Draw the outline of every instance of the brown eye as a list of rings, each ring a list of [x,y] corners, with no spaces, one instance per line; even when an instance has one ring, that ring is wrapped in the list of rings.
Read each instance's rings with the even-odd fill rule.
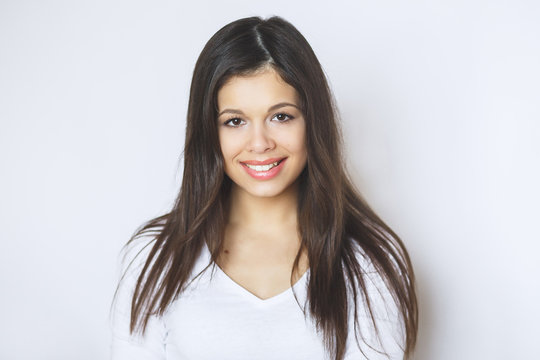
[[[224,124],[224,125],[232,127],[237,127],[243,124],[243,120],[239,118],[234,118],[227,120]]]
[[[293,117],[287,114],[283,113],[279,113],[275,115],[274,115],[273,119],[275,119],[279,122],[285,122],[290,120],[294,118]]]

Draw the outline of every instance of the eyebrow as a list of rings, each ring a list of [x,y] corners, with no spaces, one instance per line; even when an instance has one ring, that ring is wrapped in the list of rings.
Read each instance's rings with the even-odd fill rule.
[[[301,110],[300,107],[295,104],[286,102],[280,102],[268,108],[267,112],[270,112],[278,109],[283,107],[290,106],[297,108],[299,110]],[[243,115],[244,114],[241,110],[235,109],[225,109],[219,113],[218,117],[225,113],[239,114]]]

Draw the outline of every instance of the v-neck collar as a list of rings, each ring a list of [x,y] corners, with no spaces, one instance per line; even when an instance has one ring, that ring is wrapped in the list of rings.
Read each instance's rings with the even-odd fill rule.
[[[260,298],[245,288],[235,281],[228,275],[214,262],[212,265],[212,274],[211,278],[223,283],[231,292],[233,292],[246,301],[257,306],[264,306],[264,307],[284,301],[289,298],[294,300],[294,292],[300,302],[305,297],[304,292],[310,269],[308,268],[300,278],[290,287],[280,293],[265,299]],[[209,259],[211,258],[209,250],[205,242],[204,247]]]

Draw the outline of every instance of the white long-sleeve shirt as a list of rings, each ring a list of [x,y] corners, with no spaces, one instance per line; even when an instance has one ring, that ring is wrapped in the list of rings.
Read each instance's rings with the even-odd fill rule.
[[[329,359],[323,347],[322,336],[317,333],[311,317],[305,317],[299,304],[303,307],[306,299],[309,270],[289,289],[273,297],[263,300],[254,295],[232,280],[217,265],[210,267],[185,290],[170,306],[164,316],[151,318],[144,336],[129,335],[129,310],[137,273],[137,267],[125,279],[120,288],[113,315],[112,360],[283,360],[287,359],[302,360]],[[381,342],[377,340],[369,319],[364,311],[358,311],[361,334],[371,347],[359,340],[364,354],[359,349],[355,339],[352,318],[349,325],[346,360],[363,359],[403,359],[403,352],[399,346],[402,336],[395,308],[385,288],[376,273],[371,272],[368,283],[372,300],[377,313]],[[210,262],[210,252],[205,245],[200,257],[196,263],[192,274],[198,274]],[[383,355],[370,347],[385,350],[390,356]],[[366,260],[359,256],[367,267]],[[295,300],[293,289],[299,302]]]

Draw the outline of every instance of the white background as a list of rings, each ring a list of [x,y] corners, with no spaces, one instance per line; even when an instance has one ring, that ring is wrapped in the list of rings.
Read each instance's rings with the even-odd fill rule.
[[[108,311],[117,279],[118,254],[122,246],[141,223],[168,210],[178,190],[188,91],[194,63],[206,40],[227,22],[246,16],[279,14],[293,23],[307,37],[324,67],[340,107],[352,171],[366,199],[406,243],[416,268],[421,314],[417,359],[539,359],[540,313],[539,209],[540,197],[540,4],[536,1],[302,1],[251,1],[207,2],[109,0],[67,1],[1,0],[0,13],[0,359],[81,360],[106,359],[109,355]]]

